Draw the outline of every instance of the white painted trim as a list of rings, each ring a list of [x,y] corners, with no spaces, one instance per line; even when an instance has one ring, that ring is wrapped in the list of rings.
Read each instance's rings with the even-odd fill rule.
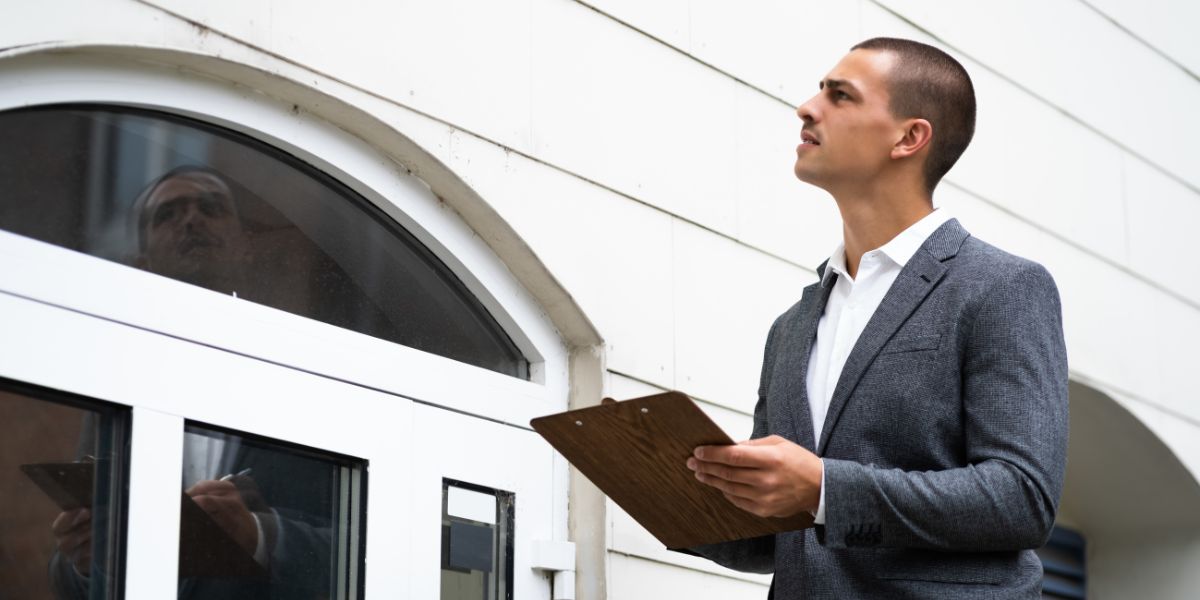
[[[534,382],[545,386],[544,393],[526,392],[557,406],[566,407],[566,350],[551,322],[491,249],[421,182],[367,144],[331,124],[305,113],[293,113],[289,106],[244,87],[183,72],[106,57],[55,55],[22,57],[0,62],[0,110],[33,105],[72,102],[96,102],[150,108],[201,120],[241,132],[287,151],[338,179],[367,198],[412,233],[448,266],[501,324],[530,361]],[[379,359],[373,368],[347,365],[345,358],[325,350],[326,344],[271,344],[262,338],[248,345],[227,330],[249,324],[238,323],[204,335],[201,331],[181,336],[298,368],[320,372],[336,378],[398,393],[394,369],[383,367],[403,361],[404,349],[392,343],[372,344],[348,336],[369,338],[361,334],[338,335],[307,320],[288,315],[285,326],[309,340],[334,338],[336,346],[353,346]],[[495,419],[528,425],[524,414],[507,418],[485,406],[459,405],[453,398],[429,401]],[[94,306],[92,298],[33,297],[107,318],[106,307]],[[123,317],[121,321],[162,331],[163,323],[151,324]],[[539,407],[530,413],[535,416],[549,412]],[[127,289],[121,295],[145,295]],[[453,363],[467,371],[477,368]],[[196,298],[202,290],[187,290]],[[95,291],[105,295],[106,286]]]
[[[331,379],[526,427],[530,418],[565,408],[566,391],[556,396],[547,386],[525,381],[211,291],[0,230],[0,291],[5,293],[222,350],[266,363],[282,365]]]
[[[547,316],[486,243],[421,182],[377,150],[331,124],[236,83],[111,56],[48,54],[0,60],[0,110],[38,104],[88,101],[154,108],[235,129],[296,155],[358,191],[414,234],[453,270],[495,316],[532,363],[533,381],[524,381],[5,232],[0,233],[0,376],[135,407],[131,509],[145,512],[132,522],[127,584],[131,598],[173,597],[177,578],[178,513],[183,423],[193,420],[369,460],[366,595],[412,597],[412,590],[437,591],[438,571],[426,569],[430,543],[436,541],[441,488],[427,486],[446,476],[518,492],[516,596],[545,596],[550,584],[531,570],[524,545],[531,539],[553,539],[565,534],[567,492],[566,467],[528,427],[529,418],[567,408],[567,349]],[[147,575],[167,560],[172,567]]]
[[[144,408],[134,408],[132,418],[128,525],[126,563],[126,600],[151,600],[175,597],[178,592],[178,560],[180,521],[180,488],[183,454],[183,421],[180,417]]]

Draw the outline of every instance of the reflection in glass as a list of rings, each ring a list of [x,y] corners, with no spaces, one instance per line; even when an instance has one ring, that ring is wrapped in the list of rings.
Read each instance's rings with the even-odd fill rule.
[[[528,378],[528,363],[497,322],[446,266],[413,236],[354,191],[290,155],[239,133],[181,117],[140,109],[65,104],[0,112],[0,139],[21,141],[0,146],[0,229],[122,263],[202,287],[513,376]]]
[[[362,462],[189,424],[185,431],[179,562],[180,598],[199,599],[256,598],[300,600],[361,598],[364,490],[364,471]]]
[[[443,480],[441,600],[507,600],[512,598],[514,494],[462,482]]]
[[[0,583],[0,597],[30,599],[115,599],[120,597],[122,544],[128,453],[128,411],[0,378]]]

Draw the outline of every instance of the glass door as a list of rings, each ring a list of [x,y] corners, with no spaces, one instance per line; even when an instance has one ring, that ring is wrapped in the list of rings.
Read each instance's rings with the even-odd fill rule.
[[[348,598],[366,597],[549,597],[550,584],[530,556],[537,541],[566,539],[567,468],[527,425],[530,418],[566,407],[565,350],[539,309],[530,303],[504,265],[419,180],[407,177],[367,145],[333,127],[215,81],[187,79],[141,66],[73,65],[67,60],[39,65],[36,85],[0,85],[0,128],[24,143],[7,151],[0,179],[7,190],[0,218],[0,378],[72,394],[119,407],[129,416],[124,543],[124,598],[215,597]],[[322,156],[337,156],[337,181],[318,168]],[[93,575],[88,567],[72,575],[78,584]]]

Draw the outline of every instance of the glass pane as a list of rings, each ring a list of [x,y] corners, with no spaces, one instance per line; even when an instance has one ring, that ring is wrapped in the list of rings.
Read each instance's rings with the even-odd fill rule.
[[[122,553],[126,492],[128,411],[0,378],[0,583],[0,597],[30,599],[113,599],[121,597]]]
[[[511,582],[513,574],[513,539],[514,494],[461,482],[444,480],[443,488],[441,600],[507,600],[512,598]]]
[[[21,141],[0,146],[0,228],[258,303],[521,378],[528,378],[527,362],[496,321],[453,274],[415,238],[355,192],[290,155],[238,133],[185,118],[140,109],[73,105],[30,108],[0,112],[0,139]]]
[[[190,424],[185,431],[180,541],[180,598],[348,599],[361,597],[365,494],[365,462]]]

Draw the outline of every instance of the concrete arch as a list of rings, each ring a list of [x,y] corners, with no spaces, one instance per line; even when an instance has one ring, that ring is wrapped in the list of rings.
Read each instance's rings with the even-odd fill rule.
[[[1070,439],[1066,480],[1059,513],[1059,524],[1079,530],[1087,539],[1088,598],[1193,598],[1200,587],[1200,574],[1190,567],[1200,560],[1200,483],[1161,436],[1128,407],[1127,403],[1083,382],[1070,382]]]

